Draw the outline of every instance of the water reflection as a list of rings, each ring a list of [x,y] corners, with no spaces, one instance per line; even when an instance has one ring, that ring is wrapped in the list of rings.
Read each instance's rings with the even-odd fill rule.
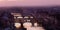
[[[24,22],[26,23],[23,23],[24,28],[28,28],[32,27],[32,23],[28,22]]]
[[[21,24],[20,23],[16,23],[13,25],[17,28],[20,28],[21,26]]]
[[[28,22],[24,22],[26,23],[23,23],[24,28],[26,28],[28,30],[46,30],[42,27],[38,27],[38,24],[36,23],[35,22],[33,27],[32,24],[33,23]],[[21,28],[21,24],[19,23],[15,23],[15,27],[18,29],[19,28]]]

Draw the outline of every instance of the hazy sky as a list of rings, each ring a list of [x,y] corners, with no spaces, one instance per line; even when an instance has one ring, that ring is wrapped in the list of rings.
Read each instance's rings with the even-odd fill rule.
[[[49,6],[56,5],[60,5],[60,0],[0,0],[0,7],[5,6]]]

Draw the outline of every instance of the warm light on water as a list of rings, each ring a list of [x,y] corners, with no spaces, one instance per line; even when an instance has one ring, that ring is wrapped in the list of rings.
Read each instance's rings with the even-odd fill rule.
[[[38,25],[38,23],[34,23],[34,27],[32,27],[32,23],[28,22],[26,22],[22,25],[26,28],[28,29],[26,30],[46,30],[42,27],[37,27]]]
[[[28,22],[24,22],[26,23],[23,23],[24,28],[27,28],[27,30],[46,30],[42,27],[36,27],[39,25],[36,23],[34,23],[34,27],[32,27],[32,23]],[[15,23],[15,25],[14,25],[17,29],[21,27],[21,24],[19,23]]]
[[[22,25],[26,28],[30,28],[32,25],[32,23],[28,22],[26,22]]]
[[[34,23],[34,26],[37,27],[39,25],[36,23]]]
[[[27,30],[46,30],[42,27],[30,27],[32,28],[27,28]]]
[[[21,26],[21,24],[19,23],[15,23],[15,25],[13,25],[17,28],[20,28]]]

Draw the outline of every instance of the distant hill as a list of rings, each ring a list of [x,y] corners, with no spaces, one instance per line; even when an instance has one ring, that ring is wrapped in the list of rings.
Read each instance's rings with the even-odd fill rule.
[[[26,13],[33,13],[33,11],[45,12],[47,12],[51,14],[58,13],[60,13],[60,6],[55,6],[51,7],[0,7],[0,11],[5,11],[12,12],[23,13],[21,12]]]

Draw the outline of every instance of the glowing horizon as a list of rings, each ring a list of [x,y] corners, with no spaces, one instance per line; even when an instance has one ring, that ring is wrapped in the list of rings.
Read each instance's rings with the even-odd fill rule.
[[[0,7],[5,6],[5,7],[8,6],[51,6],[54,5],[52,6],[56,5],[60,5],[60,0],[1,0],[3,1],[0,0]]]

